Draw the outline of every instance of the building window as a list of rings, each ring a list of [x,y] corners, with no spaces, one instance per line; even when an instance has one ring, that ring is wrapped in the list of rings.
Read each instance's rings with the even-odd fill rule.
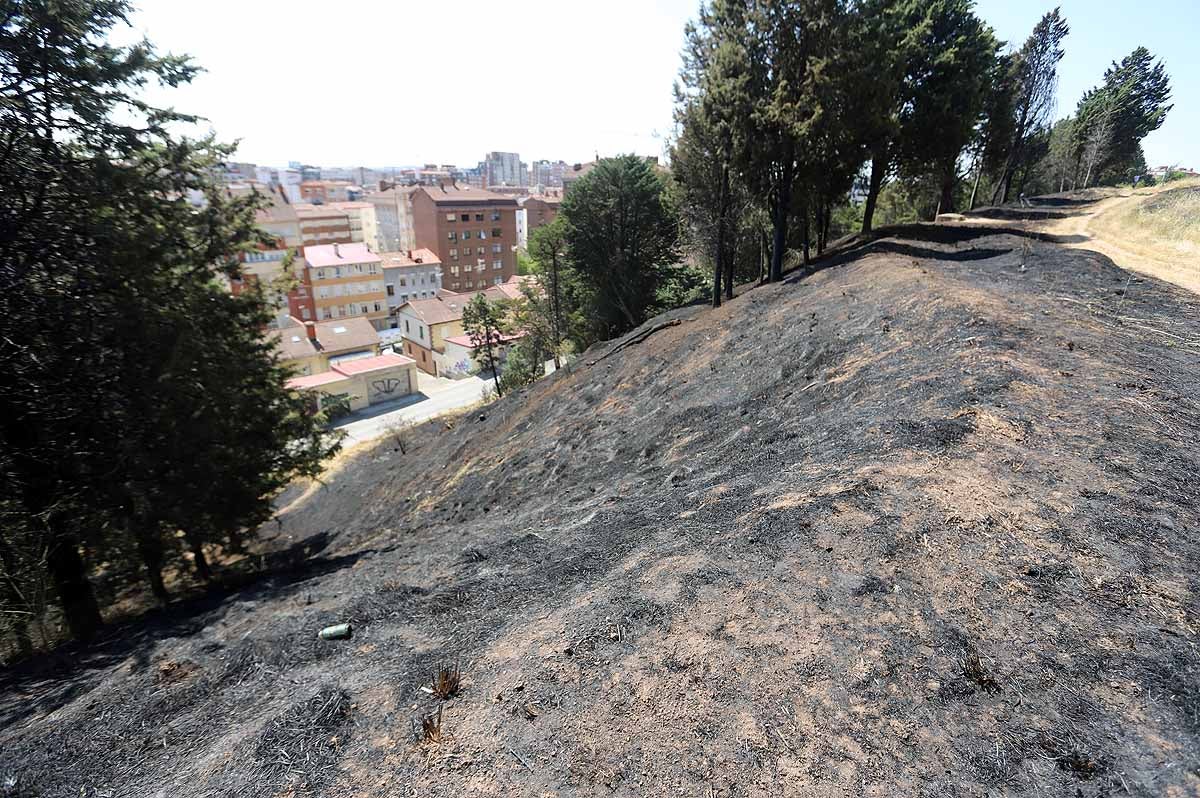
[[[494,260],[492,266],[494,270],[499,270],[503,268],[503,260]]]
[[[374,304],[374,311],[377,312],[381,312],[382,310],[381,303],[377,301]]]
[[[486,239],[486,232],[482,230],[478,231],[478,238],[482,240],[482,239]]]
[[[388,284],[386,287],[387,296],[391,297],[395,297],[395,286],[392,284]]]
[[[404,325],[405,323],[405,331],[406,333],[410,332],[410,325],[408,320],[406,319]]]
[[[450,267],[450,271],[453,276],[458,276],[459,272],[459,268],[457,265],[453,265]]]
[[[306,320],[310,319],[310,312],[309,307],[305,306],[301,308],[301,313],[302,319]]]
[[[452,286],[453,291],[454,290],[458,290],[460,287],[460,283],[458,282],[454,282]]]
[[[502,253],[502,245],[498,244],[492,245],[492,250],[493,254],[498,254]]]
[[[360,304],[360,311],[362,314],[366,314],[369,312],[368,309],[368,305],[364,304]]]
[[[493,279],[493,284],[496,285],[501,285],[503,282],[503,278],[499,276],[498,276]]]
[[[475,221],[483,221],[483,214],[481,213],[476,213],[475,216]]]
[[[492,228],[492,238],[498,238],[502,236],[502,230],[499,228]]]
[[[454,231],[449,231],[447,235],[448,235],[448,240],[453,241],[457,241],[457,233]],[[465,235],[464,237],[470,237]]]
[[[453,259],[458,259],[458,252],[457,248],[450,248],[449,251],[449,257]]]
[[[464,231],[463,234],[463,240],[468,240],[472,237],[470,231]]]
[[[501,213],[497,210],[493,210],[491,213],[491,221],[499,221],[501,217]]]
[[[418,328],[419,338],[423,340],[424,336],[423,335],[424,328],[420,326]]]
[[[457,217],[455,213],[446,213],[446,222],[455,222]]]
[[[462,214],[461,215],[461,221],[466,222],[470,221],[470,214],[468,213],[464,213]]]

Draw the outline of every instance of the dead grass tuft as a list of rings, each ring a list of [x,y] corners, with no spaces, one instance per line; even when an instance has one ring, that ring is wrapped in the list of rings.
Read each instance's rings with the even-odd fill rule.
[[[412,734],[415,742],[420,743],[440,743],[443,735],[442,724],[442,710],[440,706],[437,711],[421,717],[419,727],[416,720],[411,721]]]
[[[1001,692],[1001,687],[997,680],[988,672],[978,652],[971,647],[964,659],[962,667],[964,677],[990,693]]]
[[[432,692],[436,697],[445,700],[457,695],[461,687],[461,672],[458,664],[443,663],[438,665],[437,669],[431,681]]]

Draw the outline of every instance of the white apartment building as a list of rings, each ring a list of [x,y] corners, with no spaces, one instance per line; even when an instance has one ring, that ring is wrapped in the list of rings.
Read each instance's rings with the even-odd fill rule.
[[[417,249],[412,204],[412,194],[417,187],[401,186],[367,195],[363,199],[374,207],[375,217],[375,238],[373,246],[377,252],[404,252]]]
[[[427,248],[401,252],[381,252],[382,265],[389,313],[393,314],[393,327],[395,324],[394,311],[405,303],[411,300],[435,298],[442,287],[442,266],[436,254]]]

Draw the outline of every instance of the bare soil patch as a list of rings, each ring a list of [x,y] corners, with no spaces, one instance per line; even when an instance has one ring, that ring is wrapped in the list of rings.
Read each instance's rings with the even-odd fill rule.
[[[681,321],[601,359],[617,342],[591,351],[577,366],[455,422],[422,425],[405,454],[385,440],[354,457],[288,508],[277,544],[292,565],[234,594],[175,608],[171,615],[118,629],[91,650],[66,650],[5,674],[0,685],[0,786],[0,794],[149,796],[760,796],[1180,796],[1200,794],[1200,601],[1200,305],[1194,295],[1152,277],[1133,277],[1096,252],[1066,248],[1008,222],[997,229],[916,225],[837,257],[817,273],[749,292],[715,311],[693,307],[670,314]],[[457,694],[439,699],[430,682],[444,663],[462,666]],[[318,629],[342,621],[354,625],[352,640],[317,640]],[[438,742],[415,742],[413,729],[440,712]]]

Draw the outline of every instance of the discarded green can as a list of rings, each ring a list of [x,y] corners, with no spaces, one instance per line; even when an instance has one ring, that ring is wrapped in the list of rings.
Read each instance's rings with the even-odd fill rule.
[[[348,623],[344,623],[325,627],[319,633],[319,638],[325,640],[331,640],[350,639],[352,636],[352,626]]]

